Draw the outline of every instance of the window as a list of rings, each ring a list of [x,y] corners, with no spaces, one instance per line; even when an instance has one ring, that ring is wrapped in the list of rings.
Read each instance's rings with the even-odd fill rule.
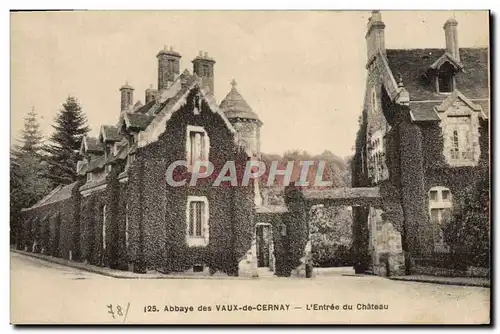
[[[193,196],[189,196],[187,206],[187,241],[189,246],[207,246],[209,239],[209,231],[208,226],[209,214],[208,201],[206,197]]]
[[[210,75],[210,70],[208,65],[203,65],[203,72],[202,70],[203,76],[209,77]]]
[[[429,197],[431,201],[437,201],[438,191],[434,190],[433,190],[430,191],[430,195]]]
[[[472,147],[471,128],[471,122],[470,117],[448,117],[447,121],[448,125],[447,124],[449,139],[449,156],[452,163],[458,163],[471,162],[474,158]]]
[[[445,253],[449,252],[449,248],[444,239],[444,231],[448,224],[452,213],[452,208],[451,193],[449,189],[441,186],[430,188],[429,195],[429,209],[430,221],[433,232],[433,252]]]
[[[192,126],[188,126],[187,131],[186,149],[187,151],[187,161],[188,167],[192,167],[196,161],[208,161],[209,155],[209,140],[208,136],[206,132],[202,127]]]
[[[389,174],[386,163],[385,152],[384,138],[382,130],[377,130],[371,135],[371,139],[368,148],[368,167],[371,180],[372,179],[373,183],[377,183],[388,178]]]
[[[448,62],[445,62],[440,68],[438,72],[437,79],[437,91],[440,93],[449,93],[453,92],[454,88],[454,79],[453,75],[454,73],[454,69],[452,65]]]
[[[448,200],[450,200],[450,191],[448,190],[443,190],[442,193],[442,199],[443,201]]]
[[[102,216],[103,220],[102,227],[102,247],[104,251],[106,248],[106,205],[104,205],[102,209]]]

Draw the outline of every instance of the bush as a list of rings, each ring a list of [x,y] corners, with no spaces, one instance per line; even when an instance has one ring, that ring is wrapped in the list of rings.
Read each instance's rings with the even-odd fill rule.
[[[450,222],[444,231],[445,242],[450,246],[450,250],[455,261],[463,263],[466,266],[474,266],[489,267],[490,239],[490,230],[489,207],[490,203],[489,190],[489,176],[485,174],[477,183],[473,184],[466,189],[465,196],[463,200],[458,207],[455,214],[451,218]]]

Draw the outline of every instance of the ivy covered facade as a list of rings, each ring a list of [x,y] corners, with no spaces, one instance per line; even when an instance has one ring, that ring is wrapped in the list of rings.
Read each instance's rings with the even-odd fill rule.
[[[489,176],[489,128],[488,117],[490,108],[488,75],[489,71],[489,52],[487,48],[458,48],[458,22],[451,18],[443,26],[444,49],[385,49],[385,25],[379,12],[374,10],[368,24],[366,37],[367,47],[367,76],[364,105],[356,142],[356,152],[353,162],[353,187],[377,187],[389,205],[383,210],[364,207],[354,207],[355,224],[358,228],[368,225],[363,241],[357,243],[359,249],[364,250],[366,262],[364,266],[379,272],[390,255],[398,253],[378,249],[381,239],[389,237],[384,230],[390,225],[392,236],[387,248],[400,249],[404,257],[404,266],[406,273],[436,273],[437,268],[449,265],[452,245],[446,244],[445,231],[453,215],[464,209],[461,205],[469,185],[478,183]]]
[[[186,70],[180,74],[180,53],[165,49],[158,52],[158,89],[149,88],[145,92],[145,104],[134,102],[134,88],[127,83],[120,88],[121,100],[119,116],[115,125],[102,125],[98,137],[85,137],[82,143],[77,171],[80,179],[71,185],[57,188],[33,207],[23,210],[24,222],[23,232],[18,237],[17,248],[97,265],[143,273],[153,271],[199,275],[212,275],[218,272],[234,276],[291,275],[293,263],[288,256],[286,222],[287,208],[263,205],[257,181],[252,181],[246,186],[231,186],[231,182],[222,182],[220,186],[212,186],[219,173],[225,173],[223,166],[228,161],[234,161],[239,180],[249,160],[260,158],[260,129],[262,122],[238,91],[235,82],[224,100],[219,105],[213,96],[214,60],[202,52],[192,61],[194,74]],[[199,179],[194,186],[190,184],[196,161],[208,161],[215,167],[212,177]],[[177,161],[186,161],[171,171],[172,183],[167,181],[169,168]],[[182,180],[187,181],[182,185],[175,185]]]

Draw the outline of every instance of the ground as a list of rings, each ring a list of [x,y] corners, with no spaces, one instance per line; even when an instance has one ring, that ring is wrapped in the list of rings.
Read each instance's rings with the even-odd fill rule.
[[[489,323],[490,289],[399,281],[373,276],[357,276],[336,271],[321,274],[312,279],[290,278],[232,279],[119,279],[70,268],[11,252],[11,323],[161,323],[167,324],[190,323],[326,323],[334,324],[353,323]],[[362,310],[370,305],[387,305],[387,309],[377,310]],[[353,310],[344,310],[345,305],[351,305]],[[255,309],[248,311],[249,306]]]

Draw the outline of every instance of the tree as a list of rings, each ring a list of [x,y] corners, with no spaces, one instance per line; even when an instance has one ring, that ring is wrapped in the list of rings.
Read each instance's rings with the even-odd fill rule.
[[[78,102],[75,97],[69,96],[66,100],[55,119],[55,124],[53,127],[55,131],[50,138],[50,143],[44,147],[44,151],[49,154],[45,159],[49,165],[49,169],[46,177],[52,181],[54,185],[61,184],[69,184],[76,180],[76,166],[78,159],[78,153],[83,137],[91,130],[87,125],[87,119]]]
[[[50,184],[47,179],[42,177],[46,170],[46,165],[41,158],[41,149],[43,142],[43,135],[39,128],[39,124],[35,110],[31,108],[30,112],[26,115],[23,129],[21,135],[20,144],[16,145],[11,153],[10,176],[10,206],[11,232],[11,242],[14,242],[13,238],[17,231],[19,219],[20,210],[31,206],[41,199],[50,189]]]

